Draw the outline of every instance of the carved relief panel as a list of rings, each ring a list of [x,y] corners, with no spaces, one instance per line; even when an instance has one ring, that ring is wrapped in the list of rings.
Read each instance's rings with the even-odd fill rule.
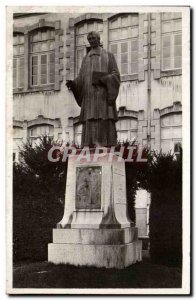
[[[101,176],[102,172],[101,167],[97,166],[92,166],[94,167],[77,167],[76,170],[76,209],[100,209],[101,207]]]

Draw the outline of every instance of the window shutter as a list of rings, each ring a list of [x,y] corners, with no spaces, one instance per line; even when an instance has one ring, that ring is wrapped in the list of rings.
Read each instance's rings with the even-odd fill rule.
[[[138,39],[134,39],[136,40],[131,40],[131,74],[139,73],[138,72]]]
[[[38,56],[32,56],[32,85],[38,85]]]
[[[175,35],[174,36],[174,68],[181,68],[182,66],[182,36],[181,34],[177,34]]]
[[[19,61],[19,87],[23,87],[24,85],[24,58],[20,58]]]
[[[111,54],[112,52],[114,56],[117,63],[119,69],[120,69],[120,65],[118,57],[118,44],[111,44],[110,48]]]
[[[85,55],[85,51],[84,51],[85,49],[83,48],[79,48],[81,49],[77,49],[76,53],[77,65],[77,73],[78,75],[81,67],[82,61]]]
[[[13,60],[13,88],[16,88],[17,86],[17,80],[16,82],[17,78],[17,60],[15,57]]]
[[[123,42],[125,43],[121,43],[121,49],[120,47],[121,53],[121,74],[123,75],[127,75],[128,73],[128,42]]]
[[[47,61],[47,55],[45,54],[43,55],[41,55],[41,84],[47,84],[47,68],[48,70]]]
[[[51,54],[50,52],[50,56],[49,71],[49,83],[54,83],[55,81],[55,55],[53,51]]]
[[[170,69],[171,69],[171,35],[167,35],[162,37],[162,59],[163,57],[162,62],[163,65],[162,66],[163,70]]]

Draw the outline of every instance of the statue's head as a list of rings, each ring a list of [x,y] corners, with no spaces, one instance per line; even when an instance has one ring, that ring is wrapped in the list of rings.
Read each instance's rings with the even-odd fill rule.
[[[97,48],[100,44],[100,34],[98,32],[92,31],[88,33],[87,38],[89,43],[92,48]]]

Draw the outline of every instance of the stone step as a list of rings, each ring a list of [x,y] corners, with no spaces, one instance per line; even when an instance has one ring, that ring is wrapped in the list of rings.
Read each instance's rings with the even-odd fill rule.
[[[53,243],[78,244],[99,244],[116,245],[127,244],[132,242],[138,239],[138,229],[135,227],[127,227],[129,228],[117,229],[88,229],[84,228],[76,229],[53,229]]]
[[[63,263],[66,264],[70,264],[78,266],[90,266],[112,268],[116,268],[121,269],[142,260],[142,241],[137,240],[131,243],[123,245],[97,245],[75,244],[56,244],[52,243],[48,245],[48,261],[57,264]]]

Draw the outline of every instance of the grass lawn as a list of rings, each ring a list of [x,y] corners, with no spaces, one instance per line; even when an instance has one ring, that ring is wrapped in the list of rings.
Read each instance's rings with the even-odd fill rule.
[[[143,261],[121,270],[91,267],[84,267],[60,264],[58,265],[46,262],[21,262],[14,265],[13,280],[13,287],[16,288],[181,288],[181,268],[163,266],[163,265],[152,264],[149,259],[144,259]]]

